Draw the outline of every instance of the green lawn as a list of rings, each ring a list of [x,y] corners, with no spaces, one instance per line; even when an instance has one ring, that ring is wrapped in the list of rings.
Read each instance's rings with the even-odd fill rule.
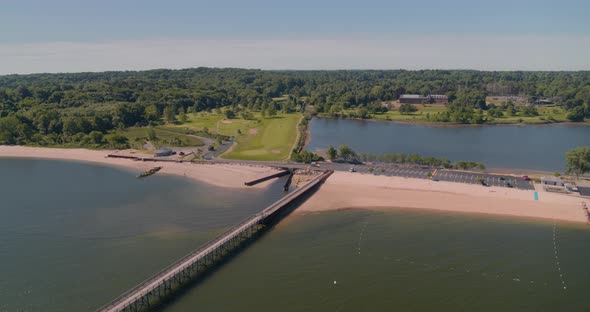
[[[158,140],[152,143],[158,146],[201,146],[205,144],[197,138],[178,133],[173,133],[154,128],[155,133]],[[147,136],[147,127],[131,127],[124,130],[117,131],[117,133],[126,136],[131,144],[136,148],[141,148],[143,145]]]
[[[196,113],[188,115],[189,119],[185,124],[168,125],[167,127],[187,128],[200,131],[206,128],[212,133],[234,136],[236,143],[231,149],[222,156],[221,158],[251,160],[285,160],[289,158],[292,149],[296,141],[298,133],[297,126],[303,116],[299,113],[287,114],[279,114],[272,118],[262,118],[259,113],[253,113],[253,119],[246,120],[241,118],[227,119],[221,114],[209,113]]]
[[[227,153],[223,155],[224,158],[235,159],[260,160],[285,160],[289,158],[292,149],[296,141],[298,132],[297,126],[302,117],[301,114],[287,114],[268,119],[264,119],[256,128],[252,128],[245,132],[236,139],[237,144]]]
[[[544,106],[536,106],[540,116],[534,116],[530,117],[524,116],[519,112],[514,116],[506,116],[498,118],[494,118],[496,123],[502,124],[505,123],[513,124],[516,123],[535,124],[539,124],[557,122],[566,122],[568,121],[566,117],[567,113],[561,108],[553,105],[548,105]]]
[[[373,114],[373,119],[380,120],[403,121],[428,122],[426,118],[427,113],[432,115],[446,110],[446,106],[439,104],[428,104],[426,105],[418,104],[414,106],[419,110],[415,112],[407,114],[401,114],[397,109],[381,114]]]
[[[165,128],[187,128],[202,132],[206,128],[211,134],[219,134],[231,136],[235,136],[238,135],[238,130],[243,132],[255,127],[260,123],[259,119],[262,119],[259,114],[254,114],[255,119],[247,120],[241,118],[237,118],[229,120],[225,119],[225,115],[219,114],[202,112],[200,113],[187,114],[189,120],[185,123],[169,124]]]
[[[197,113],[187,114],[188,119],[186,123],[183,124],[167,125],[171,127],[190,128],[194,130],[201,131],[205,128],[209,129],[210,133],[215,133],[216,127],[217,122],[223,119],[223,115],[213,113],[201,112]]]
[[[499,124],[517,124],[521,123],[526,124],[541,124],[559,122],[567,122],[566,113],[562,108],[554,105],[545,105],[541,106],[536,106],[540,116],[525,116],[520,112],[513,116],[495,117],[492,123]],[[432,122],[426,118],[427,114],[433,115],[439,112],[443,112],[447,109],[445,105],[437,104],[430,104],[424,105],[418,104],[414,106],[419,110],[409,114],[402,114],[396,109],[380,114],[371,114],[371,119],[378,120],[399,121],[417,123],[428,123]],[[345,111],[345,113],[348,113],[355,110]]]

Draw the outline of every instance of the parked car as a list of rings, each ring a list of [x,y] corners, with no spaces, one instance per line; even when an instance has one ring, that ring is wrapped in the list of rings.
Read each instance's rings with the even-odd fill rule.
[[[351,172],[356,172],[356,169],[353,167],[352,167],[348,170]]]
[[[523,178],[522,179],[526,180],[527,181],[531,180],[529,176],[525,175],[521,177]]]
[[[505,178],[501,176],[499,179],[502,181],[506,180],[505,179]]]
[[[514,186],[509,182],[507,182],[506,185],[506,187],[512,188]]]

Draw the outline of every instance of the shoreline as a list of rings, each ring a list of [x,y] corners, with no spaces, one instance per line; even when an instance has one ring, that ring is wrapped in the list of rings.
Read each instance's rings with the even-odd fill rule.
[[[534,191],[500,187],[483,187],[479,185],[388,176],[378,176],[366,174],[337,171],[308,199],[294,212],[299,213],[306,213],[339,210],[353,208],[385,211],[395,209],[415,209],[496,215],[512,217],[558,220],[562,221],[587,224],[588,220],[581,206],[582,201],[590,206],[590,200],[576,196],[538,191],[538,200],[534,200]],[[250,189],[264,188],[272,184],[272,179],[251,187],[244,186],[245,181],[251,180],[277,172],[274,168],[258,165],[248,165],[224,163],[209,164],[203,163],[166,163],[157,163],[163,167],[160,173],[182,176],[201,182],[220,187]],[[75,161],[119,167],[138,171],[138,174],[155,166],[155,162],[146,162],[115,158],[107,158],[106,155],[114,151],[100,150],[28,147],[24,146],[0,146],[0,157],[50,159]]]
[[[484,187],[477,185],[448,182],[443,181],[435,182],[430,180],[395,177],[376,176],[365,174],[342,172],[336,172],[318,189],[319,190],[296,211],[300,213],[305,213],[340,210],[350,208],[378,210],[391,210],[400,207],[410,209],[433,210],[452,212],[472,213],[562,221],[587,224],[588,220],[581,207],[583,200],[590,205],[590,200],[575,196],[539,191],[539,201],[534,200],[534,191],[523,190],[499,187]]]
[[[250,165],[248,166],[225,163],[221,164],[179,163],[160,162],[156,163],[152,162],[135,161],[126,159],[112,158],[107,158],[106,155],[121,151],[109,150],[97,150],[81,149],[53,148],[0,145],[0,158],[25,158],[48,159],[83,162],[136,170],[140,173],[156,166],[163,166],[157,174],[169,174],[189,178],[196,181],[220,187],[229,188],[259,189],[268,187],[272,182],[271,180],[252,186],[245,186],[244,182],[256,179],[273,173],[277,170],[271,167]]]
[[[590,127],[590,121],[576,122],[567,121],[557,122],[535,123],[494,123],[472,124],[466,124],[446,122],[417,121],[403,120],[392,120],[368,118],[369,119],[353,118],[346,118],[327,116],[321,116],[317,115],[312,118],[325,119],[358,121],[392,123],[421,126],[434,127],[448,127],[452,128],[457,127],[475,127],[498,126],[541,126],[562,125],[573,126]]]

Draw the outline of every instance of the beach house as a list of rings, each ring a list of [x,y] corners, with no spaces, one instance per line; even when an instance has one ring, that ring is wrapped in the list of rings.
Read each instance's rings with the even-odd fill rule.
[[[545,186],[550,186],[565,187],[565,185],[563,181],[560,177],[552,176],[545,176],[541,178],[541,184]]]

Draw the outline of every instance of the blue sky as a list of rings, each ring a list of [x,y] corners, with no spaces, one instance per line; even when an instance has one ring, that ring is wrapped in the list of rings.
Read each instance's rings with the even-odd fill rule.
[[[143,69],[163,66],[176,68],[194,66],[234,66],[243,67],[312,69],[317,68],[419,68],[532,69],[590,69],[584,56],[590,43],[590,1],[574,0],[549,1],[512,0],[478,1],[472,0],[340,1],[264,1],[260,0],[242,1],[170,1],[104,0],[100,1],[44,0],[2,0],[0,15],[0,73],[51,71],[69,71],[119,69]],[[491,64],[485,59],[463,63],[452,58],[481,41],[489,45],[485,51],[475,49],[470,52],[484,54],[496,44],[512,43],[514,47],[494,47],[494,53],[506,54],[504,60],[495,58]],[[336,54],[368,41],[373,42],[378,49],[392,49],[399,62],[379,54],[379,61],[369,45],[366,52],[358,51],[341,60],[342,64],[330,62],[329,66],[321,66],[328,60],[330,48]],[[431,53],[422,53],[422,59],[411,58],[417,50],[401,49],[401,44],[419,45],[423,40],[435,40],[440,45],[430,48]],[[539,51],[538,63],[526,63],[526,47],[532,44],[551,45],[548,51]],[[190,53],[179,58],[178,51],[167,54],[177,59],[160,60],[167,57],[162,45],[172,45],[171,50],[194,49],[195,58],[191,59]],[[323,50],[315,55],[308,50],[302,57],[287,49],[314,50],[319,40]],[[261,47],[268,61],[250,55],[240,60],[241,56]],[[101,49],[103,58],[95,62],[82,56]],[[212,62],[221,52],[230,49],[232,54]],[[66,61],[73,53],[77,53],[78,63]],[[244,40],[259,42],[259,46],[244,45]],[[559,42],[565,46],[555,47],[553,42]],[[564,56],[569,60],[560,60],[560,50]],[[448,59],[442,58],[440,53],[447,53]],[[438,63],[431,63],[433,56]],[[52,66],[42,64],[52,62]]]

